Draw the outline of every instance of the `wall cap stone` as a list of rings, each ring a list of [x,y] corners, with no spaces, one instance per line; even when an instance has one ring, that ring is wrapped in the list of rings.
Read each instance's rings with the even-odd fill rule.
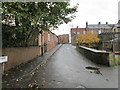
[[[84,46],[80,46],[79,44],[79,47],[83,48],[90,51],[97,53],[107,53],[108,54],[112,52],[98,50],[90,48]]]

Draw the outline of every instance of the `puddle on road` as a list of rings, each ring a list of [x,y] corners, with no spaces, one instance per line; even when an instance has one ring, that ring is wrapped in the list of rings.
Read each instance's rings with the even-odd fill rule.
[[[100,68],[99,67],[95,67],[87,66],[88,67],[84,67],[89,70],[90,70],[90,73],[101,74],[103,73],[100,72]],[[91,72],[91,70],[92,70],[92,71]]]
[[[57,84],[63,83],[63,81],[57,81]]]
[[[101,68],[97,67],[94,67],[89,66],[85,67],[86,69],[93,70],[99,70]]]
[[[100,69],[101,68],[97,67],[87,66],[88,67],[84,67],[91,72],[89,73],[93,73],[102,75],[105,79],[106,81],[110,81],[107,79],[106,79],[100,71]]]
[[[101,68],[97,67],[87,66],[88,67],[84,67],[91,72],[89,73],[92,73],[101,74],[100,69]]]
[[[78,86],[74,88],[87,88],[85,86],[81,85]]]

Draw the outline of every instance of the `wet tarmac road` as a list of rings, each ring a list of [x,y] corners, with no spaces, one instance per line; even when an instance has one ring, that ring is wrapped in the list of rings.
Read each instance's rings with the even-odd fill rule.
[[[3,87],[8,87],[25,88],[35,86],[39,88],[118,88],[118,67],[108,67],[95,64],[83,56],[77,51],[75,46],[73,46],[70,44],[64,44],[47,62],[48,63],[44,64],[31,74],[21,78],[21,79],[4,84],[3,83]],[[87,66],[93,66],[100,67],[100,72],[103,74],[97,74],[86,69]]]

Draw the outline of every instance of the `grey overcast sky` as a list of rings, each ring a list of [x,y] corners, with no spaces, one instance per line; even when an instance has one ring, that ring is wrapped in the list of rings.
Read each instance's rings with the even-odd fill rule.
[[[73,21],[67,24],[64,24],[60,25],[58,29],[53,31],[54,33],[58,35],[63,34],[70,34],[70,28],[72,27],[76,27],[78,26],[80,28],[84,28],[86,24],[86,21],[88,21],[88,24],[97,24],[98,22],[102,22],[100,23],[105,24],[107,21],[110,24],[116,24],[118,21],[118,3],[120,0],[71,0],[70,2],[71,6],[73,6],[77,4],[77,3],[79,4],[78,8],[78,12],[75,14],[76,18],[74,19],[73,20]]]

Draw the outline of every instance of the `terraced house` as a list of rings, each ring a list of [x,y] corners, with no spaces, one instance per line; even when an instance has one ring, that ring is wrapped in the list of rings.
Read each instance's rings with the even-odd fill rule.
[[[113,28],[114,24],[108,24],[108,22],[105,23],[107,24],[101,24],[101,22],[98,22],[98,24],[88,24],[88,22],[86,22],[86,27],[84,28],[77,28],[79,27],[75,28],[71,28],[71,43],[74,44],[75,44],[75,35],[78,34],[86,34],[86,32],[91,32],[93,34],[97,34],[97,35],[107,32],[112,32],[112,26]]]

